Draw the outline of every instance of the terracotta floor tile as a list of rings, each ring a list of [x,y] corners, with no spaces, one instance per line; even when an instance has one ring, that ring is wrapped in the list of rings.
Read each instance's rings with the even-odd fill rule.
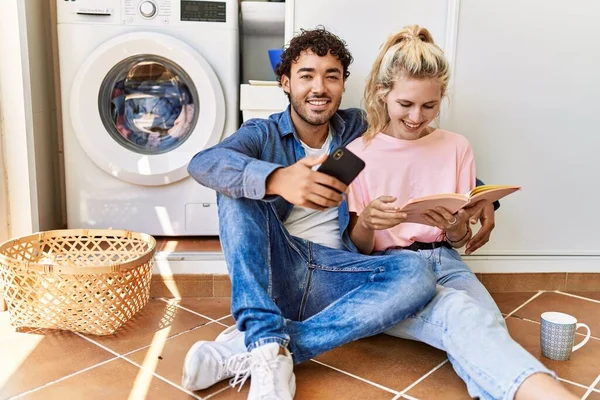
[[[550,311],[556,311],[570,314],[576,317],[578,321],[587,324],[590,328],[593,337],[600,337],[600,318],[597,317],[600,315],[600,303],[585,300],[554,292],[543,293],[531,302],[516,312],[513,316],[530,319],[536,321],[540,321],[540,317],[543,312]],[[583,329],[577,332],[585,332]]]
[[[181,385],[183,362],[188,351],[195,342],[202,340],[214,340],[220,332],[226,328],[214,322],[199,328],[170,339],[165,342],[157,344],[125,356],[129,359],[155,372],[159,375],[176,384]],[[226,386],[227,382],[202,391],[198,391],[197,394],[203,397],[216,392]]]
[[[587,298],[596,300],[600,300],[600,291],[575,291],[567,290],[566,293],[570,293],[579,296]]]
[[[468,400],[472,398],[469,395],[465,384],[459,376],[455,373],[451,364],[448,362],[441,367],[406,393],[408,395],[422,400],[443,398],[449,400]]]
[[[160,237],[165,240],[160,252],[166,252],[170,253],[179,252],[222,252],[222,251],[218,237]]]
[[[172,400],[193,398],[193,397],[144,371],[124,360],[118,359],[43,388],[22,398],[29,400],[36,399],[51,400],[80,399],[93,400],[120,399],[167,399]]]
[[[186,298],[178,300],[173,300],[179,305],[186,308],[210,318],[214,319],[218,319],[230,314],[231,303],[230,298]]]
[[[295,400],[332,399],[354,399],[358,400],[367,399],[391,399],[396,395],[359,380],[314,362],[309,361],[296,366],[295,369],[297,388]]]
[[[580,398],[586,393],[587,389],[582,387],[570,384],[566,382],[561,382],[562,385],[568,390]]]
[[[596,392],[591,392],[586,399],[587,400],[600,400],[600,393]]]
[[[567,281],[566,290],[593,291],[600,291],[600,273],[568,273],[567,277]]]
[[[537,292],[499,292],[495,293],[491,293],[494,300],[502,313],[507,314],[513,311],[537,294]]]
[[[517,292],[530,291],[535,292],[539,290],[564,290],[566,286],[567,273],[491,273],[482,275],[482,282],[489,292]]]
[[[395,394],[385,391],[367,383],[311,361],[308,361],[295,367],[296,380],[297,388],[294,400],[328,400],[332,399],[359,400],[369,399],[370,400],[385,399],[389,400],[395,397]],[[241,400],[247,398],[250,382],[247,382],[239,393],[236,388],[226,390],[210,398],[221,400]]]
[[[137,314],[112,335],[108,336],[96,336],[88,335],[89,338],[101,344],[118,353],[122,354],[151,344],[154,340],[163,341],[167,338],[181,332],[206,324],[208,320],[160,300],[156,299],[151,299],[147,305]]]
[[[0,352],[2,361],[0,363],[0,398],[4,399],[35,388],[80,370],[107,360],[115,356],[73,333],[62,331],[46,331],[46,334],[24,333],[19,333],[4,341],[0,341]]]
[[[318,356],[316,359],[326,364],[353,374],[397,391],[401,391],[443,361],[446,357],[445,353],[419,342],[405,340],[382,334],[376,336],[356,341]]]
[[[511,336],[528,351],[550,369],[557,373],[559,377],[577,383],[584,385],[590,385],[598,375],[600,368],[600,340],[592,339],[582,348],[571,355],[571,359],[567,361],[555,361],[542,357],[540,347],[540,325],[536,323],[511,317],[507,319],[507,323]]]
[[[236,324],[234,319],[232,318],[234,317],[229,316],[229,317],[222,319],[219,320],[219,322],[223,324],[228,326],[232,326]]]

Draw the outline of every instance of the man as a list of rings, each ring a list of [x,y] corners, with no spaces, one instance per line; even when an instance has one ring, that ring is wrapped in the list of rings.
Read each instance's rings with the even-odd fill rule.
[[[425,306],[435,293],[435,282],[421,260],[412,252],[393,257],[360,255],[346,232],[349,218],[344,195],[347,187],[338,180],[312,169],[325,160],[330,149],[348,143],[364,132],[365,127],[360,110],[338,111],[351,57],[343,42],[325,30],[314,30],[297,37],[283,56],[292,70],[282,76],[281,83],[292,104],[290,109],[267,120],[249,120],[236,133],[219,144],[196,155],[190,163],[189,171],[197,181],[217,191],[220,225],[220,238],[232,282],[232,313],[240,331],[244,332],[248,358],[232,357],[241,349],[227,345],[233,341],[197,344],[189,353],[184,368],[184,386],[192,390],[202,389],[232,374],[221,361],[225,360],[231,364],[249,362],[250,370],[237,366],[252,375],[249,398],[292,399],[295,391],[292,357],[298,363],[351,341],[385,331]]]
[[[232,136],[221,143],[196,155],[188,169],[197,181],[217,191],[222,245],[232,281],[232,313],[239,329],[229,328],[213,342],[200,341],[190,349],[184,363],[183,386],[190,390],[204,389],[223,379],[235,376],[233,383],[243,383],[251,373],[252,379],[248,398],[291,399],[295,393],[294,365],[347,342],[389,330],[392,335],[422,340],[446,351],[447,342],[459,369],[463,360],[460,347],[440,329],[418,324],[420,314],[441,318],[440,324],[449,325],[444,319],[453,318],[452,333],[461,328],[463,313],[483,319],[486,330],[480,332],[476,321],[469,321],[475,332],[464,332],[465,340],[479,340],[490,332],[502,343],[510,339],[503,325],[475,302],[470,302],[457,290],[439,288],[435,299],[420,313],[403,324],[398,323],[422,308],[433,295],[435,278],[411,250],[395,256],[361,256],[348,237],[348,210],[344,195],[346,185],[314,170],[332,148],[348,144],[366,129],[360,110],[338,110],[352,57],[340,39],[323,29],[302,32],[291,41],[277,70],[281,85],[291,102],[289,109],[264,120],[248,121]],[[541,383],[554,382],[544,367],[535,360],[526,359],[527,371],[508,382],[515,367],[496,381],[471,375],[495,372],[477,368],[485,362],[475,343],[464,364],[470,367],[461,375],[482,398],[492,392],[512,397],[523,380],[543,375]],[[481,216],[483,227],[467,247],[471,252],[486,243],[493,226],[493,205],[481,202],[468,211],[475,218]],[[523,356],[522,352],[508,351],[498,357]]]

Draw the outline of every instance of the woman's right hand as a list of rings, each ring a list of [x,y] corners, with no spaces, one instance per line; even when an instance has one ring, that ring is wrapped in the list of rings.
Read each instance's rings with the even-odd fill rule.
[[[374,200],[363,210],[358,219],[358,223],[362,225],[363,228],[370,230],[383,230],[391,228],[403,222],[407,219],[407,214],[403,212],[398,212],[398,207],[394,204],[397,198],[392,196],[381,196]]]

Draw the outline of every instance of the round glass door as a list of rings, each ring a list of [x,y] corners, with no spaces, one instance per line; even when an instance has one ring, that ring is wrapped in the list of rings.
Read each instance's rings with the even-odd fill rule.
[[[226,110],[223,92],[218,79],[210,64],[196,50],[185,43],[167,35],[151,32],[136,32],[119,35],[105,42],[87,56],[75,76],[70,95],[70,116],[75,134],[81,147],[94,163],[115,178],[135,184],[155,186],[171,184],[189,176],[187,169],[188,163],[196,153],[217,143],[223,134]]]
[[[141,55],[127,58],[113,67],[101,84],[98,102],[100,117],[105,128],[112,138],[127,149],[142,154],[159,154],[171,151],[180,146],[192,133],[197,121],[198,95],[191,79],[183,69],[171,61],[157,55]]]

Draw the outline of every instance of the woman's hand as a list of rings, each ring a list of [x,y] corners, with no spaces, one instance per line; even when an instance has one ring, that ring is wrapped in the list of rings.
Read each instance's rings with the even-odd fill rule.
[[[444,231],[447,239],[455,247],[461,247],[470,238],[469,235],[470,228],[468,222],[470,215],[463,210],[459,210],[457,213],[453,214],[443,207],[437,207],[434,209],[428,210],[423,213],[423,217],[430,225],[438,228]]]
[[[391,196],[382,196],[372,201],[364,210],[363,210],[358,219],[358,223],[365,229],[370,230],[383,230],[391,228],[405,221],[407,217],[407,214],[403,212],[398,212],[398,207],[394,203],[398,198]]]

